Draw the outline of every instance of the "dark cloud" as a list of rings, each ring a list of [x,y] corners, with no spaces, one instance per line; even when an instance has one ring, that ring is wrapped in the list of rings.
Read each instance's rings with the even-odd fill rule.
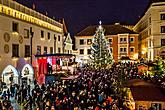
[[[98,20],[102,20],[103,24],[110,24],[117,22],[121,22],[129,24],[135,24],[139,16],[141,16],[146,8],[149,0],[17,0],[18,2],[23,4],[31,8],[33,3],[36,5],[36,10],[45,14],[47,12],[50,17],[55,16],[56,19],[64,18],[68,27],[68,29],[71,33],[73,35],[80,31],[84,28],[89,25],[98,24]]]

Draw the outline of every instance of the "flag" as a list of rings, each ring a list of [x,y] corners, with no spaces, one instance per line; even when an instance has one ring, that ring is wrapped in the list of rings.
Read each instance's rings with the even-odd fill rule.
[[[45,13],[47,17],[48,13],[48,12],[46,11]]]
[[[32,9],[35,10],[35,8],[36,8],[34,3],[33,2]]]

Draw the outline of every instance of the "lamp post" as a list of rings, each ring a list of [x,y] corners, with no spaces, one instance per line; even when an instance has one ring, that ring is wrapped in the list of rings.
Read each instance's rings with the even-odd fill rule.
[[[30,36],[31,34],[30,41],[30,45],[31,49],[30,47],[31,57],[31,65],[32,63],[32,45],[33,43],[32,42],[34,33],[32,29],[32,27],[30,27]]]

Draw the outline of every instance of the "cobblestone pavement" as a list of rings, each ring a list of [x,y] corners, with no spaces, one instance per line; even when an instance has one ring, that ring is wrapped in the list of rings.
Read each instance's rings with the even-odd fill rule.
[[[21,108],[14,98],[15,97],[12,97],[10,98],[11,102],[12,107],[13,105],[14,110],[21,110]]]

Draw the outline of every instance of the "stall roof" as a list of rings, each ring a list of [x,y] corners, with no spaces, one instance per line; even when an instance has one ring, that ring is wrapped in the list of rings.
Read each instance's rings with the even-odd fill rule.
[[[128,56],[125,56],[121,57],[120,61],[121,60],[131,60]]]
[[[39,55],[35,55],[35,57],[47,57],[51,56],[58,57],[71,57],[76,55],[70,54],[61,54],[57,53],[55,54],[45,54]]]

